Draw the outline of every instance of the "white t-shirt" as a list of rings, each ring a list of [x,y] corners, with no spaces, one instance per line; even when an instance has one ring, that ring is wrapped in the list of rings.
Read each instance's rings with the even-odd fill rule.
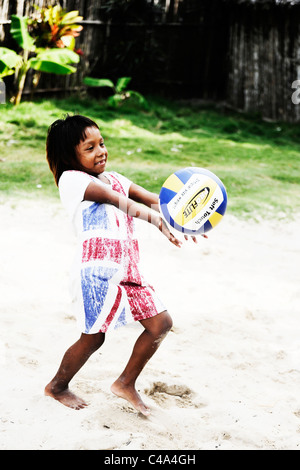
[[[61,201],[68,214],[74,229],[77,236],[81,233],[82,229],[81,218],[83,209],[95,203],[91,201],[84,201],[84,195],[88,185],[92,182],[102,185],[107,185],[98,178],[81,171],[70,170],[65,172],[60,176],[58,187]],[[103,173],[110,182],[112,189],[115,189],[122,193],[128,197],[129,189],[132,182],[121,174],[114,172],[105,172]],[[115,188],[118,181],[119,183],[119,187]],[[114,210],[114,208],[110,205],[110,209]]]
[[[59,181],[59,190],[62,203],[68,213],[78,239],[78,247],[71,273],[70,283],[72,300],[80,331],[89,334],[110,330],[131,322],[149,318],[165,309],[153,289],[144,279],[139,270],[139,255],[138,242],[134,235],[133,218],[113,205],[84,200],[84,195],[87,187],[92,181],[101,185],[106,184],[97,178],[80,171],[65,171]],[[127,197],[131,181],[116,172],[104,173],[110,183],[111,189]]]

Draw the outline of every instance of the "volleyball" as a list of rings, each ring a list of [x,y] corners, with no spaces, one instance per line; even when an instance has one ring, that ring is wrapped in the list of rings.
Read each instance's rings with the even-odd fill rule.
[[[160,211],[165,221],[173,228],[185,234],[196,235],[204,234],[216,226],[222,219],[225,213],[227,205],[227,195],[225,187],[221,180],[212,172],[204,168],[192,167],[188,167],[179,170],[169,176],[162,186],[159,196],[159,203]]]

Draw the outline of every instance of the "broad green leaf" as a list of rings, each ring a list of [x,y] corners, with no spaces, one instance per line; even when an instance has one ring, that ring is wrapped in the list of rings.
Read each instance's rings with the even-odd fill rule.
[[[28,61],[30,62],[30,66],[35,70],[47,73],[52,73],[60,75],[65,75],[70,74],[76,72],[76,68],[69,65],[64,64],[64,65],[59,63],[48,60],[40,60],[37,58],[32,58]]]
[[[101,79],[89,77],[85,77],[84,80],[83,80],[86,85],[93,87],[109,87],[114,89],[114,85],[112,81],[108,79]]]
[[[125,90],[128,84],[131,80],[131,77],[122,77],[118,79],[116,85],[116,90],[119,94],[120,93],[124,90]]]
[[[9,68],[14,68],[22,63],[22,58],[14,51],[5,47],[0,47],[0,62]]]
[[[29,35],[27,27],[27,23],[28,19],[27,17],[22,17],[15,15],[11,15],[11,24],[10,31],[13,37],[21,48],[25,50],[32,51],[35,47],[33,38]]]
[[[55,48],[51,49],[40,50],[36,58],[40,61],[48,61],[57,63],[63,65],[65,65],[77,63],[81,60],[78,54],[71,50],[66,48],[62,49]]]

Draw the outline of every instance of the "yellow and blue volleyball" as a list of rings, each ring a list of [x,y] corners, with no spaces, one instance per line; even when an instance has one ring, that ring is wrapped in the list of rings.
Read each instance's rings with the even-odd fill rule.
[[[193,167],[189,167],[177,171],[169,176],[160,190],[159,199],[160,212],[167,223],[175,229],[185,234],[196,235],[206,233],[217,225],[222,219],[225,213],[227,205],[227,195],[225,187],[221,180],[212,172],[203,168]]]

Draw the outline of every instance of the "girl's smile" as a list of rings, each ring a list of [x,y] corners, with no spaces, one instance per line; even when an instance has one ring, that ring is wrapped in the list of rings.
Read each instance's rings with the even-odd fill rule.
[[[90,174],[94,175],[98,175],[105,171],[106,164],[108,156],[106,146],[105,148],[104,140],[100,133],[99,129],[95,127],[89,127],[85,129],[86,138],[78,144],[76,148],[76,152],[77,158],[84,171]]]

